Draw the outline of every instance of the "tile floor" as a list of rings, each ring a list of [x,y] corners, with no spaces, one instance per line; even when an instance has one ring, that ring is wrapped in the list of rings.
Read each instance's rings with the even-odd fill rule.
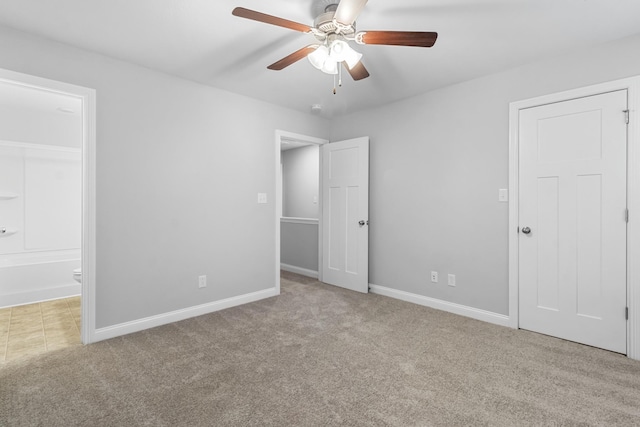
[[[81,319],[80,296],[0,309],[0,364],[8,361],[74,345],[80,345],[80,325]]]

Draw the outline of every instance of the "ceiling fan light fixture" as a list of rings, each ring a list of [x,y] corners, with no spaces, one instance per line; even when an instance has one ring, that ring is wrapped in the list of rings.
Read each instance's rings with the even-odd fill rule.
[[[325,73],[330,74],[338,74],[338,63],[331,57],[329,48],[323,45],[321,45],[312,52],[307,57],[312,65],[319,70]]]
[[[338,63],[346,62],[350,70],[359,62],[363,55],[351,48],[347,42],[343,40],[334,40],[330,46],[329,52],[329,57],[333,60]]]
[[[322,45],[312,52],[307,57],[312,65],[317,69],[322,70],[326,61],[329,57],[329,51],[327,47]]]
[[[346,42],[342,40],[334,40],[330,45],[329,54],[332,59],[337,62],[341,62],[345,60],[346,55],[347,55],[349,50],[352,50]]]
[[[324,63],[323,67],[322,67],[321,71],[327,74],[331,74],[333,75],[338,74],[338,63],[334,61],[330,58],[328,58]]]
[[[354,68],[360,61],[363,55],[360,53],[350,48],[348,53],[345,57],[344,61],[347,65],[350,70]]]

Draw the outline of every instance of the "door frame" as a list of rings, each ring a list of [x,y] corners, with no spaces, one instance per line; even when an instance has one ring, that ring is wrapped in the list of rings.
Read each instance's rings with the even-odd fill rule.
[[[282,141],[286,140],[290,140],[312,144],[321,146],[330,142],[329,140],[295,133],[282,130],[275,130],[275,221],[276,225],[275,230],[275,286],[278,294],[280,294],[280,276],[281,254],[281,228],[282,206],[282,197],[281,150]],[[318,218],[318,240],[319,244],[318,259],[318,280],[322,282],[322,223],[322,194],[319,190],[318,199],[318,207],[319,211]],[[322,156],[320,151],[319,160],[319,182],[322,183]]]
[[[96,282],[95,277],[96,253],[96,181],[95,177],[96,165],[96,91],[93,89],[7,70],[0,68],[0,82],[66,95],[80,99],[82,103],[82,155],[81,159],[82,171],[82,217],[81,264],[82,271],[81,296],[81,340],[84,345],[95,341]]]
[[[627,90],[628,98],[629,122],[627,129],[627,206],[629,210],[629,220],[627,226],[627,306],[629,310],[629,317],[627,321],[627,357],[640,361],[640,314],[635,311],[640,309],[640,263],[632,263],[633,259],[640,259],[640,121],[638,115],[640,111],[640,76],[636,76],[533,98],[509,103],[509,223],[508,227],[509,255],[509,325],[517,329],[519,325],[519,280],[518,251],[519,185],[519,112],[524,109],[621,90]],[[623,111],[620,119],[624,118]]]

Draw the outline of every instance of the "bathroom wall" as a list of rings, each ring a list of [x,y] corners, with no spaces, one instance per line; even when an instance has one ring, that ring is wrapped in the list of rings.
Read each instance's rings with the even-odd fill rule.
[[[80,249],[81,237],[81,149],[0,141],[0,226],[7,231],[0,236],[0,255],[4,259],[37,252],[61,250]]]
[[[68,147],[81,148],[82,138],[81,100],[73,97],[12,84],[0,81],[0,140]]]

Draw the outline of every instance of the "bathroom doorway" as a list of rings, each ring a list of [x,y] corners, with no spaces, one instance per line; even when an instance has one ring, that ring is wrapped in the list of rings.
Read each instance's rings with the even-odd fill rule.
[[[7,330],[3,336],[5,353],[0,355],[3,360],[14,359],[20,354],[28,355],[57,348],[66,341],[78,344],[91,342],[95,325],[94,273],[95,257],[95,90],[0,69],[0,327]],[[26,326],[24,321],[32,316],[39,317]],[[47,323],[52,318],[60,321]],[[71,340],[74,331],[78,334]]]

